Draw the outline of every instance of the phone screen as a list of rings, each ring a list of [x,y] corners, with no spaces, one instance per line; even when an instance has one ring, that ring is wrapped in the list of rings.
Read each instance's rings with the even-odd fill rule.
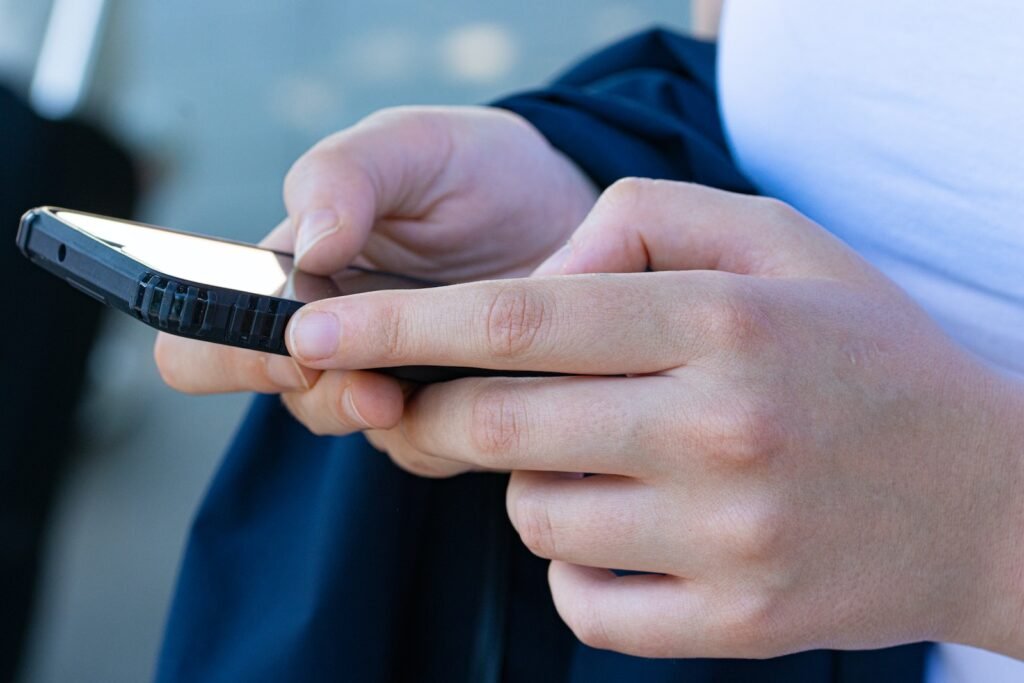
[[[53,213],[62,222],[149,267],[170,277],[188,280],[195,283],[306,302],[341,295],[385,289],[404,289],[434,286],[439,283],[358,268],[347,268],[330,277],[316,276],[294,269],[292,256],[254,246],[66,210],[57,210]]]

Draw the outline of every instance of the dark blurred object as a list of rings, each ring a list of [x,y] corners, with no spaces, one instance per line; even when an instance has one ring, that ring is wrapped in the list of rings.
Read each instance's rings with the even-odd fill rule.
[[[132,213],[138,194],[136,168],[123,147],[93,126],[73,121],[48,121],[36,116],[24,102],[0,86],[0,203],[0,287],[5,293],[6,332],[0,336],[0,356],[6,360],[0,387],[0,607],[0,681],[14,680],[30,617],[47,523],[57,487],[68,460],[77,403],[82,393],[86,361],[98,328],[100,305],[33,265],[16,249],[14,239],[21,213],[36,205],[53,204],[125,218]]]

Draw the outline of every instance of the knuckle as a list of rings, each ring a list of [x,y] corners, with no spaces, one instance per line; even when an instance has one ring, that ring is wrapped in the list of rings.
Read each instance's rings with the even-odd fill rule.
[[[502,384],[482,389],[473,400],[471,412],[471,431],[470,438],[475,450],[487,459],[493,460],[496,467],[508,464],[508,459],[516,456],[524,450],[527,434],[527,419],[524,402],[516,390]]]
[[[745,658],[765,658],[778,654],[780,601],[768,594],[755,589],[744,591],[718,612],[717,638],[722,644],[724,650]]]
[[[332,136],[323,140],[299,157],[291,166],[285,176],[283,185],[285,197],[295,196],[299,190],[313,179],[327,176],[331,169],[327,151],[332,143]]]
[[[497,358],[520,359],[534,352],[543,344],[551,326],[552,307],[540,291],[516,284],[500,288],[488,301],[485,317],[485,338],[488,352]]]
[[[678,197],[680,193],[690,193],[699,187],[690,183],[667,180],[636,177],[626,177],[618,180],[608,187],[601,195],[600,203],[620,209],[628,209],[632,211],[642,208],[653,199],[660,197]]]
[[[787,203],[776,198],[770,197],[757,196],[748,198],[757,205],[760,214],[768,217],[775,222],[784,223],[792,221],[800,216],[796,209]]]
[[[767,307],[746,285],[738,285],[733,278],[729,278],[733,286],[726,286],[721,296],[712,301],[705,315],[708,331],[716,347],[739,351],[756,349],[769,338],[772,328],[772,320]]]
[[[406,345],[407,335],[405,319],[402,309],[398,304],[392,302],[386,304],[376,311],[373,319],[374,335],[376,342],[377,350],[384,359],[389,362],[400,361],[404,356],[407,350]]]
[[[631,203],[637,200],[657,185],[659,181],[646,178],[634,177],[625,177],[617,180],[605,190],[604,194],[606,198],[616,203],[621,202]]]
[[[709,416],[705,417],[704,434],[707,455],[711,461],[729,465],[750,466],[765,463],[783,448],[784,437],[780,419],[776,415],[776,410],[767,405],[767,401],[752,400],[746,402],[739,400],[727,406],[720,406]]]
[[[632,177],[626,177],[616,181],[603,192],[598,201],[597,211],[605,213],[632,215],[643,202],[642,198],[654,182],[648,179]]]
[[[414,475],[426,478],[441,478],[450,477],[468,471],[468,467],[460,463],[431,456],[418,450],[406,441],[403,434],[397,429],[390,430],[370,430],[365,433],[366,439],[378,450],[384,452],[393,463],[400,468]]]
[[[521,494],[513,501],[511,520],[525,546],[535,555],[549,559],[554,559],[557,555],[556,539],[549,508],[546,502],[530,494]]]
[[[371,126],[381,125],[388,126],[405,123],[411,120],[414,120],[427,114],[429,110],[425,107],[410,105],[400,106],[387,107],[376,110],[369,114],[360,121],[358,125]]]
[[[619,199],[630,199],[643,192],[653,181],[644,178],[634,177],[625,177],[617,180],[605,190],[605,194],[612,198]]]
[[[413,105],[404,105],[381,109],[365,117],[353,130],[354,136],[364,130],[374,130],[387,133],[387,138],[397,145],[418,145],[429,151],[427,157],[438,159],[448,159],[451,152],[451,129],[458,119],[452,117],[451,111],[446,107]]]
[[[747,564],[774,565],[774,561],[779,555],[786,533],[786,519],[782,509],[770,501],[754,502],[747,500],[740,504],[729,509],[719,523],[714,525],[713,536],[727,554]]]
[[[613,649],[616,643],[604,614],[601,610],[595,608],[591,602],[584,601],[566,617],[566,622],[572,632],[583,644],[596,649]]]
[[[269,372],[269,364],[270,356],[264,353],[242,350],[233,354],[235,361],[236,376],[240,381],[240,385],[260,390],[275,386]]]
[[[438,479],[451,477],[464,472],[467,468],[452,462],[422,454],[398,453],[387,451],[389,458],[400,468],[414,475],[425,478]]]
[[[320,437],[334,436],[331,429],[326,428],[325,426],[315,421],[306,420],[302,415],[292,412],[295,419],[301,423],[309,432],[315,436]]]
[[[281,402],[295,420],[301,424],[311,433],[316,436],[326,436],[330,435],[330,431],[319,421],[306,414],[302,404],[295,394],[281,394],[280,397]]]

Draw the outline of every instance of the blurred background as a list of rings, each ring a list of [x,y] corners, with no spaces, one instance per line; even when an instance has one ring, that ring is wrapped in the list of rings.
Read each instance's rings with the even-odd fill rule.
[[[291,163],[315,141],[381,107],[410,103],[477,103],[543,82],[589,50],[654,23],[682,29],[689,22],[690,3],[677,0],[483,2],[380,0],[372,3],[337,0],[222,0],[218,2],[135,0],[0,0],[0,86],[53,120],[71,114],[108,132],[111,171],[65,175],[66,184],[85,193],[84,203],[110,194],[107,204],[147,222],[254,242],[282,218],[281,182]],[[42,365],[53,370],[56,355],[86,366],[81,381],[66,389],[59,380],[33,381],[26,390],[7,382],[3,411],[34,391],[46,409],[54,408],[52,397],[63,391],[71,403],[58,409],[72,427],[73,441],[44,446],[68,451],[68,457],[35,457],[36,475],[53,481],[52,509],[43,543],[37,591],[19,678],[22,683],[139,681],[149,679],[190,518],[249,397],[183,397],[163,387],[151,362],[152,331],[124,316],[96,312],[99,334],[91,345],[91,321],[19,341],[38,350]],[[0,161],[17,166],[14,145],[27,139],[0,109]],[[53,159],[101,156],[77,141],[73,146],[50,145]],[[90,301],[61,284],[59,305],[90,311]],[[38,299],[38,291],[21,280],[3,283],[27,300]],[[4,248],[11,252],[17,215],[4,214]],[[1,484],[15,488],[18,469],[0,464]],[[0,543],[19,531],[5,520]],[[14,449],[0,441],[0,458],[15,458]],[[37,203],[61,203],[56,190],[46,196]],[[0,177],[27,180],[17,167]],[[47,187],[46,166],[36,189]],[[6,492],[0,510],[17,496]]]

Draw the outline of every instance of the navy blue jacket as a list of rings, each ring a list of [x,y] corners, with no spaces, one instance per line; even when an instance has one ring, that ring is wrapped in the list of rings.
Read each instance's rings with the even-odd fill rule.
[[[287,414],[273,396],[256,400],[195,518],[174,598],[156,677],[161,683],[263,681],[444,681],[449,683],[507,681],[682,683],[793,681],[812,683],[913,683],[922,681],[927,644],[870,652],[813,651],[765,661],[721,660],[643,660],[581,646],[557,617],[547,590],[544,562],[525,551],[505,517],[505,476],[480,474],[439,481],[417,478],[401,471],[360,436],[326,438],[313,436]],[[602,187],[625,175],[688,180],[740,192],[755,191],[731,161],[719,119],[715,91],[714,46],[653,30],[618,43],[585,60],[544,90],[521,94],[496,103],[525,116]]]

